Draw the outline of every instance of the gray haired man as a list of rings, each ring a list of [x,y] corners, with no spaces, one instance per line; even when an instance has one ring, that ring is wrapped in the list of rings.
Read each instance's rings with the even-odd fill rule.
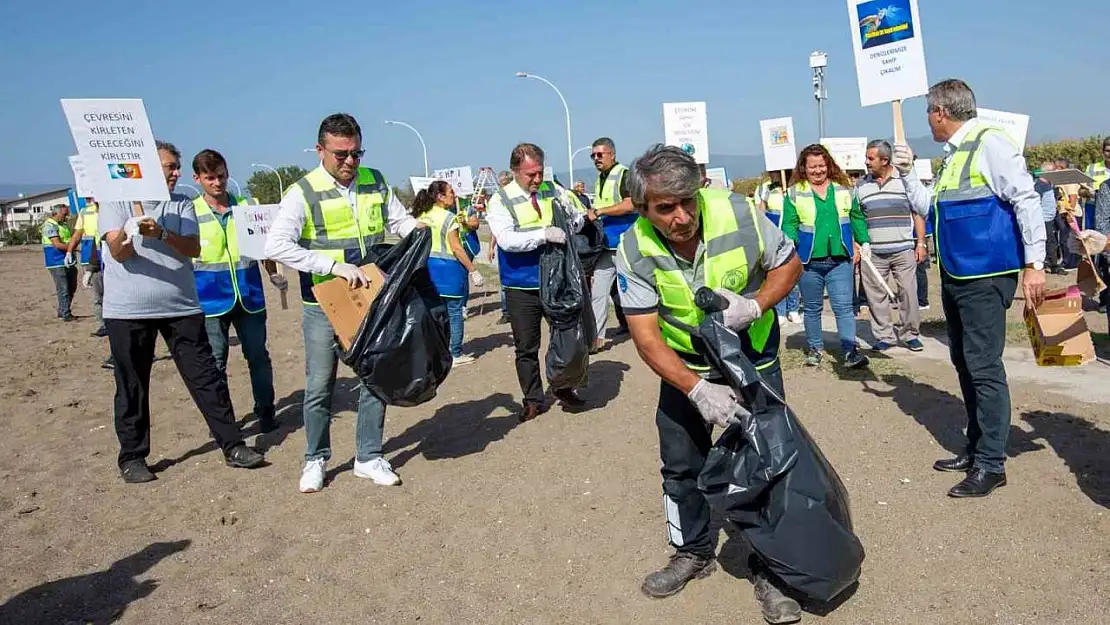
[[[871,261],[878,275],[867,266],[862,269],[862,280],[871,314],[871,325],[875,340],[872,350],[881,352],[891,349],[897,337],[911,351],[920,351],[924,348],[919,338],[920,320],[917,297],[916,266],[926,258],[925,227],[924,220],[929,210],[929,194],[914,172],[912,152],[908,146],[899,145],[894,148],[886,141],[876,140],[868,145],[866,153],[867,174],[858,181],[855,188],[860,207],[865,216],[871,241]],[[889,284],[892,275],[898,287],[899,323],[891,324],[892,302],[883,283]]]

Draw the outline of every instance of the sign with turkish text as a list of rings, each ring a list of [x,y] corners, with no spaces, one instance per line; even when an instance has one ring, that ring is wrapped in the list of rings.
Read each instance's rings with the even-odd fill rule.
[[[232,207],[241,256],[257,260],[266,259],[265,250],[266,238],[279,210],[279,204],[237,204]]]
[[[85,170],[86,180],[92,189],[85,189],[99,201],[169,201],[169,193],[147,114],[142,99],[62,99],[61,104]]]
[[[761,138],[765,160],[766,171],[793,170],[797,159],[794,130],[792,117],[785,117],[760,121]]]
[[[931,159],[914,159],[913,168],[919,180],[924,181],[934,180],[934,174],[932,170]]]
[[[706,168],[706,176],[709,181],[709,188],[718,189],[729,189],[729,183],[726,168],[724,167]]]
[[[68,158],[74,176],[75,184],[75,189],[77,197],[93,197],[92,187],[85,169],[84,163],[79,155],[73,155]]]
[[[468,166],[436,170],[432,173],[434,178],[446,181],[454,188],[457,195],[462,196],[468,196],[474,194],[474,180],[471,167]]]
[[[929,86],[927,77],[918,0],[847,0],[850,24],[861,103],[866,106],[906,99],[926,94]]]
[[[414,194],[429,187],[432,182],[436,180],[436,178],[430,177],[414,177],[410,177],[410,182]]]
[[[663,103],[663,109],[665,144],[678,147],[693,157],[698,164],[705,164],[709,162],[709,150],[706,107],[706,102],[687,102],[683,103]]]
[[[820,142],[830,153],[837,164],[844,170],[864,170],[866,166],[866,154],[868,141],[867,137],[854,137],[852,138],[823,138]]]
[[[978,107],[977,116],[981,123],[1001,128],[1013,139],[1018,147],[1023,149],[1026,141],[1030,120],[1028,115],[1005,112]]]

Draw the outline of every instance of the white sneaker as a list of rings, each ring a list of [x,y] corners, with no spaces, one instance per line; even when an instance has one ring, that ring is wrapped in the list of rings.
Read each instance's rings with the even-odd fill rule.
[[[326,470],[327,461],[324,459],[308,460],[303,469],[299,484],[299,489],[301,493],[314,493],[320,491],[323,486]]]
[[[459,356],[453,357],[453,366],[458,366],[468,364],[473,362],[477,359],[473,356],[468,354],[463,354]]]
[[[382,457],[378,457],[366,462],[355,461],[353,471],[355,476],[373,480],[375,484],[386,486],[392,486],[400,484],[401,481],[398,475],[394,473],[390,464]]]
[[[797,324],[802,322],[802,317],[800,313],[796,311],[792,311],[787,314],[788,320],[792,323]]]

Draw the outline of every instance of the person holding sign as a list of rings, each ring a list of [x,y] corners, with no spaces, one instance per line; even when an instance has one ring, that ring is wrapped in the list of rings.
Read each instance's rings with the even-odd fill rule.
[[[865,218],[854,195],[850,181],[823,145],[813,143],[802,150],[790,179],[783,210],[782,229],[785,235],[795,241],[801,262],[806,266],[799,283],[804,309],[804,326],[807,339],[806,364],[814,367],[821,363],[823,347],[821,320],[826,290],[834,314],[845,366],[851,368],[867,367],[870,359],[859,352],[856,336],[856,320],[853,308],[854,264],[870,256],[870,239]]]
[[[469,293],[467,279],[476,287],[484,286],[484,279],[472,263],[472,258],[463,247],[459,221],[451,211],[457,201],[453,186],[443,180],[436,180],[416,194],[411,211],[411,215],[433,230],[431,251],[427,263],[427,268],[439,294],[446,302],[450,323],[450,349],[454,365],[468,364],[475,360],[474,356],[462,354],[464,330],[464,311]]]
[[[316,150],[322,164],[287,189],[265,244],[266,257],[301,272],[302,324],[306,366],[303,412],[307,448],[298,490],[304,494],[322,490],[327,463],[332,455],[330,428],[338,358],[335,332],[312,292],[313,285],[338,277],[347,281],[352,288],[368,286],[370,282],[360,269],[375,245],[384,242],[386,230],[405,237],[414,227],[424,227],[403,208],[379,170],[359,166],[363,155],[361,128],[354,117],[340,112],[326,117],[319,125]],[[356,449],[353,475],[387,486],[398,485],[401,481],[382,454],[385,405],[360,383],[355,435]]]
[[[98,338],[107,337],[107,332],[103,322],[103,280],[98,243],[97,218],[98,208],[91,198],[86,198],[86,206],[79,211],[72,237],[68,245],[67,254],[73,254],[80,246],[80,262],[83,272],[82,285],[91,291],[94,315],[99,327],[91,335]]]
[[[194,179],[204,191],[193,200],[201,239],[201,255],[192,262],[201,307],[206,316],[205,325],[216,363],[225,380],[230,328],[234,327],[249,368],[254,406],[253,412],[264,434],[278,429],[275,413],[272,363],[266,346],[267,338],[265,300],[261,271],[257,260],[240,256],[232,206],[246,204],[245,198],[234,196],[227,191],[228,170],[225,158],[214,150],[207,149],[197,153],[192,162]],[[274,261],[263,261],[270,283],[283,292],[288,286],[287,280],[277,273]]]
[[[692,333],[705,317],[693,298],[697,289],[706,285],[730,303],[724,312],[724,323],[739,334],[746,356],[780,397],[785,396],[778,354],[780,340],[774,305],[788,295],[802,271],[792,243],[743,196],[724,190],[702,188],[702,174],[694,158],[676,146],[656,145],[634,163],[629,176],[630,198],[642,217],[623,236],[617,256],[618,282],[633,341],[643,361],[661,378],[656,421],[659,434],[666,518],[671,545],[677,550],[665,567],[645,577],[641,591],[659,599],[679,593],[690,580],[707,577],[715,568],[715,553],[710,528],[710,508],[697,483],[711,446],[713,426],[728,427],[743,408],[705,359],[703,342]],[[756,595],[769,622],[794,623],[801,615],[799,603],[781,593],[778,582],[756,557],[751,568]]]
[[[67,223],[70,211],[68,204],[58,204],[53,206],[52,214],[45,219],[40,229],[46,270],[51,274],[56,290],[57,304],[57,317],[67,323],[76,319],[71,312],[72,299],[76,291],[77,280],[76,257],[69,248],[74,233]]]
[[[945,162],[935,186],[936,242],[940,264],[942,301],[947,324],[951,359],[957,371],[968,421],[966,451],[950,459],[937,460],[935,470],[966,473],[966,477],[949,491],[951,497],[984,497],[1007,482],[1004,467],[1011,416],[1011,401],[1002,357],[1006,336],[1006,312],[1014,298],[1020,272],[1026,310],[1036,309],[1044,300],[1046,235],[1039,197],[1020,150],[1002,130],[979,123],[974,93],[964,81],[951,79],[932,85],[927,95],[927,118],[935,141],[944,143]]]
[[[601,137],[592,143],[591,158],[599,173],[595,187],[597,198],[595,212],[600,216],[608,250],[600,254],[594,266],[591,284],[591,301],[596,327],[597,344],[595,349],[600,347],[604,339],[609,315],[609,301],[613,298],[621,335],[628,332],[616,289],[616,273],[614,258],[622,234],[629,229],[639,216],[632,205],[627,186],[627,168],[616,161],[615,143],[609,137]]]
[[[145,461],[150,451],[149,385],[157,335],[161,334],[166,341],[181,377],[223,453],[228,466],[253,469],[265,463],[262,455],[244,445],[242,434],[236,421],[226,383],[215,363],[198,299],[191,261],[202,253],[195,210],[191,198],[172,192],[180,175],[180,152],[171,144],[159,141],[157,146],[170,201],[110,202],[101,206],[99,227],[110,254],[104,255],[104,317],[115,365],[115,428],[121,447],[118,460],[122,478],[130,484],[155,480]]]

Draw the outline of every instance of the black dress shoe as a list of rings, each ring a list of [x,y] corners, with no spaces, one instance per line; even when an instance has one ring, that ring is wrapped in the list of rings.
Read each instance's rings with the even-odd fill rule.
[[[985,497],[997,488],[1006,485],[1007,481],[1005,473],[990,473],[983,469],[976,468],[971,470],[967,477],[948,492],[949,496],[957,498]]]
[[[105,337],[109,334],[105,327],[101,326],[95,331],[91,333],[91,337],[101,338]]]
[[[556,399],[566,407],[580,407],[586,403],[580,396],[575,389],[560,389],[552,393],[555,399]]]
[[[531,403],[525,403],[517,414],[518,421],[521,423],[535,419],[538,415],[540,411],[538,405]]]
[[[264,456],[243,444],[239,444],[226,454],[225,459],[227,465],[236,468],[256,468],[262,466],[265,462]]]
[[[938,460],[934,463],[933,468],[938,471],[955,472],[966,472],[972,469],[973,461],[969,455],[962,454],[953,458]]]
[[[102,363],[101,368],[110,370],[114,369],[115,362],[113,356],[110,356]]]
[[[132,484],[149,482],[157,479],[155,475],[149,470],[145,461],[141,459],[136,459],[123,462],[119,468],[121,476],[126,483]]]

